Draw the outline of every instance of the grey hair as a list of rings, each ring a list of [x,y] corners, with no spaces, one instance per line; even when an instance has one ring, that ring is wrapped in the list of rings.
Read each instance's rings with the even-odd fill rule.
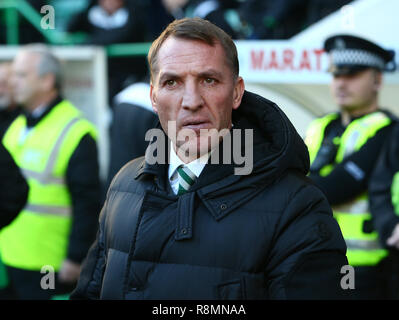
[[[55,79],[54,84],[54,88],[60,91],[62,88],[62,72],[61,63],[59,59],[53,54],[49,47],[43,44],[30,44],[25,46],[21,49],[25,52],[31,53],[39,55],[40,60],[38,64],[37,69],[38,76],[43,76],[47,74],[53,74]]]

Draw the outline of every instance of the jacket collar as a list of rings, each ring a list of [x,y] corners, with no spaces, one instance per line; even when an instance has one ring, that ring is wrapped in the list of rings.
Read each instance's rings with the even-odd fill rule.
[[[63,99],[59,94],[57,97],[46,106],[45,105],[45,110],[37,117],[33,116],[32,113],[27,113],[29,112],[24,111],[24,113],[27,119],[27,127],[33,127],[37,125],[45,116],[49,114],[51,110],[63,100]]]

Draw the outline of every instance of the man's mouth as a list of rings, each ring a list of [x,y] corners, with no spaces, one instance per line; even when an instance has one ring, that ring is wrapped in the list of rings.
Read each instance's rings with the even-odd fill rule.
[[[346,98],[348,98],[350,95],[346,92],[338,92],[337,94],[336,92],[336,97],[341,99]]]
[[[202,129],[210,129],[210,123],[208,120],[204,119],[193,119],[191,120],[187,120],[183,122],[181,128],[184,129],[190,129],[196,131],[198,131]]]

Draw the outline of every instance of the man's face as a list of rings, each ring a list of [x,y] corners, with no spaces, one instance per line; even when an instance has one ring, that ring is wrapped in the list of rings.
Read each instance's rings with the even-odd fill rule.
[[[0,110],[3,110],[9,108],[12,103],[12,92],[11,88],[10,83],[11,70],[9,65],[3,64],[4,65],[0,65]]]
[[[354,74],[334,76],[331,86],[331,90],[337,104],[344,110],[350,111],[353,110],[358,110],[369,106],[376,98],[379,89],[381,85],[381,74],[371,69],[368,69]]]
[[[230,129],[232,122],[232,110],[239,107],[244,90],[244,84],[241,77],[234,78],[231,69],[226,62],[226,58],[223,48],[218,43],[213,46],[197,41],[170,37],[163,44],[158,53],[156,69],[151,86],[151,99],[154,110],[158,115],[163,128],[177,148],[185,144],[185,148],[195,148],[200,156],[210,151],[210,139],[214,139],[200,129],[216,129],[218,133],[223,129]],[[185,141],[176,141],[172,132],[168,132],[168,125],[169,121],[176,121],[176,132],[178,136],[184,129],[189,129],[196,134]]]
[[[26,52],[20,52],[15,58],[13,62],[13,71],[12,84],[14,92],[14,96],[17,103],[25,107],[29,106],[34,101],[42,94],[42,90],[41,79],[38,75],[37,70],[37,66],[39,62],[39,57],[38,55]]]

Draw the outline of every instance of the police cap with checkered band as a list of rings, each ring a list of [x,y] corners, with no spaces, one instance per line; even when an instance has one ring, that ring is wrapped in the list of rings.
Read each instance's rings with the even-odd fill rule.
[[[335,35],[325,40],[324,45],[324,49],[330,56],[330,63],[329,72],[335,75],[353,74],[369,68],[373,68],[383,72],[384,71],[394,71],[396,67],[394,59],[395,54],[394,51],[384,49],[378,45],[368,40],[351,35]]]

